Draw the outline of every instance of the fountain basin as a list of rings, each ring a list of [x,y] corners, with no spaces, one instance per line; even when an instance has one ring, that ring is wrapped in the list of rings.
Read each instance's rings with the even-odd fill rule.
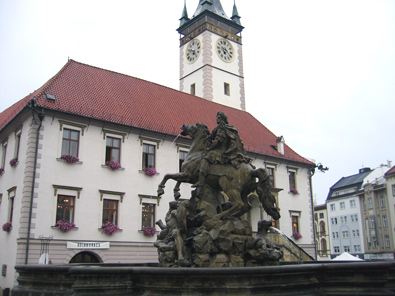
[[[158,295],[187,296],[208,295],[212,296],[223,295],[231,296],[236,295],[395,295],[395,260],[386,262],[335,262],[296,264],[260,267],[218,268],[166,268],[147,266],[119,265],[81,265],[77,266],[25,265],[19,265],[15,267],[19,274],[18,281],[19,285],[13,289],[13,296],[28,295],[32,296],[67,295],[79,296],[120,295]]]

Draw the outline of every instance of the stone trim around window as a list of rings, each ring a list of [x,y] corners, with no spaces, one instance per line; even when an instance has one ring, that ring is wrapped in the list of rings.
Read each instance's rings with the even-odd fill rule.
[[[64,190],[77,191],[77,199],[81,198],[80,197],[80,193],[83,188],[79,187],[73,187],[69,186],[57,185],[53,184],[54,190],[54,196],[58,196],[57,195],[58,190]]]
[[[138,196],[140,199],[140,206],[143,202],[143,199],[147,199],[156,200],[157,206],[159,206],[161,198],[161,197],[149,195],[138,194]]]
[[[126,192],[118,192],[114,191],[102,190],[99,189],[100,195],[100,201],[103,201],[103,196],[106,195],[115,195],[120,197],[120,201],[122,204],[123,200],[124,197],[125,193]]]
[[[64,127],[73,127],[79,129],[81,132],[82,137],[84,134],[84,132],[87,126],[85,125],[71,122],[62,120],[59,120],[60,127],[60,131],[62,131]]]

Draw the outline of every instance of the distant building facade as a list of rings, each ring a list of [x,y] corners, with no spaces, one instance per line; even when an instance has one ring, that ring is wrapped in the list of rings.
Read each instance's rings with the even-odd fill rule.
[[[389,198],[387,188],[392,186],[388,184],[384,174],[389,170],[390,167],[386,165],[382,165],[373,171],[365,179],[359,196],[362,206],[362,216],[364,228],[364,237],[365,235],[364,246],[365,252],[364,259],[394,259],[395,246],[394,243],[394,224],[390,213],[394,211],[392,198]]]
[[[366,176],[370,174],[371,170],[368,168],[360,170],[358,174],[342,178],[334,185],[330,189],[326,202],[327,205],[330,241],[331,258],[334,258],[344,252],[347,252],[355,256],[363,257],[365,251],[363,241],[364,241],[361,212],[361,206],[358,194],[362,186],[363,181]]]
[[[317,260],[330,260],[330,238],[328,225],[328,221],[327,204],[321,205],[314,205],[315,234],[317,250]]]

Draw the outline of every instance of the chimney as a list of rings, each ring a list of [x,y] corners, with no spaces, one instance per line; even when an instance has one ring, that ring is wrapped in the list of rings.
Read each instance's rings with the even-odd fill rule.
[[[285,137],[281,136],[279,137],[278,137],[276,141],[277,145],[277,150],[280,154],[284,155],[284,142],[285,144],[284,138]]]

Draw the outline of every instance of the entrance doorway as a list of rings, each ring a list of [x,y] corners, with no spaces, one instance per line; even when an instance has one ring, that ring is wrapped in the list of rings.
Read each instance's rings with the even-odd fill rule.
[[[100,261],[98,257],[96,254],[89,252],[85,251],[77,254],[71,259],[69,263],[71,264],[74,263],[100,263],[101,259]]]

